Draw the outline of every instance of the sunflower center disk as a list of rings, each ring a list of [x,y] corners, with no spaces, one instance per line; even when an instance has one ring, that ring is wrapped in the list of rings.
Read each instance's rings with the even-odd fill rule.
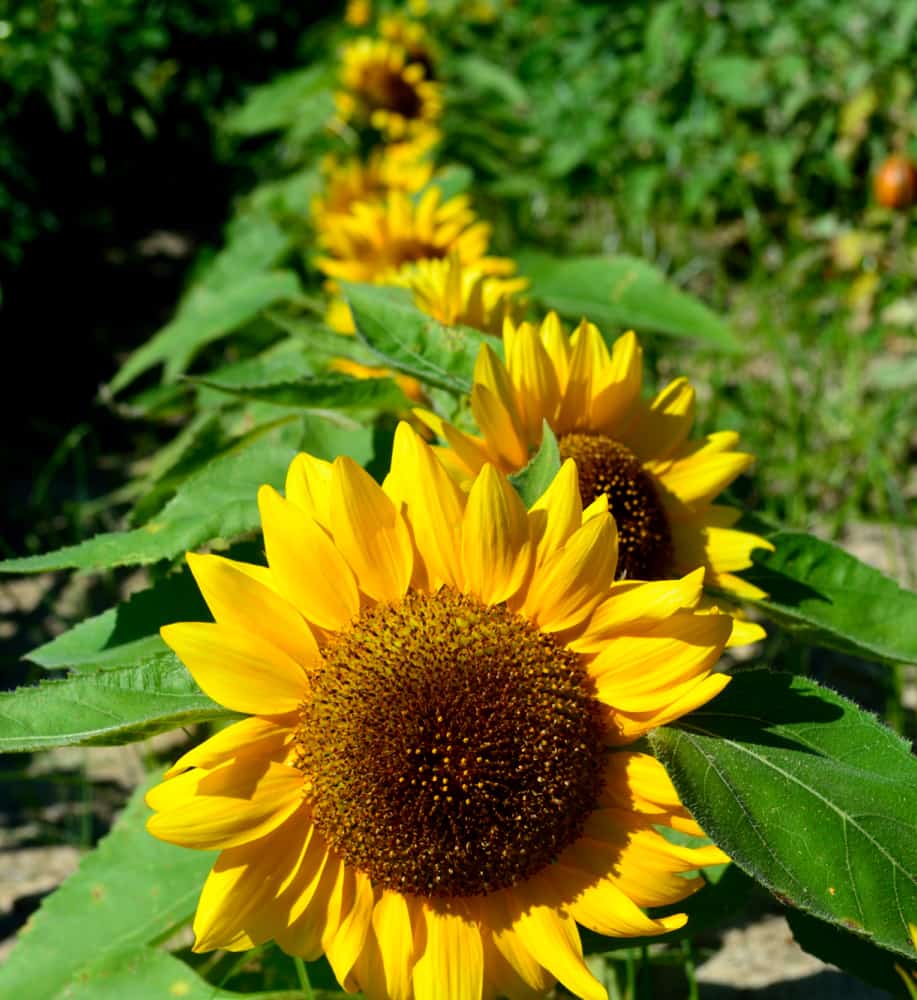
[[[665,510],[651,476],[644,470],[640,461],[628,448],[608,437],[597,434],[570,433],[562,436],[558,443],[562,459],[572,458],[577,466],[580,491],[585,505],[604,493],[608,498],[609,508],[617,523],[619,542],[617,579],[662,580],[671,575],[673,560],[672,538]]]
[[[312,700],[302,706],[297,738],[300,767],[312,780],[314,821],[345,861],[367,873],[377,884],[396,891],[430,897],[479,895],[513,885],[542,870],[579,836],[601,790],[605,756],[599,707],[579,658],[525,620],[500,606],[490,607],[445,587],[433,594],[410,591],[399,605],[380,605],[368,610],[325,651],[325,663],[312,679]]]

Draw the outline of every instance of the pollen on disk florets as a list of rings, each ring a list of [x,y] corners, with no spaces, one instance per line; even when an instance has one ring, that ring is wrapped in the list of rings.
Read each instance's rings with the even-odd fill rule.
[[[671,575],[674,551],[668,520],[656,486],[638,458],[624,445],[602,434],[572,433],[561,436],[558,444],[562,459],[572,458],[576,462],[581,495],[585,504],[604,494],[617,524],[618,534],[618,562],[616,575],[618,579],[653,580],[663,579]]]
[[[519,883],[547,866],[578,837],[600,794],[605,755],[600,708],[578,656],[503,606],[486,607],[474,598],[443,587],[434,594],[410,591],[399,604],[370,607],[324,650],[324,663],[312,679],[311,698],[302,705],[296,737],[300,766],[311,780],[314,821],[344,859],[387,889],[429,897],[462,897],[487,893]]]

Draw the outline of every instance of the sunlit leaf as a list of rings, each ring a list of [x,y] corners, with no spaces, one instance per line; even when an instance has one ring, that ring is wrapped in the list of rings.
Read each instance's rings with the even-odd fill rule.
[[[737,676],[717,699],[671,726],[652,731],[649,741],[671,776],[680,795],[707,834],[749,874],[783,900],[807,912],[868,937],[881,946],[911,958],[914,953],[907,927],[917,911],[917,839],[914,835],[914,818],[917,814],[917,760],[903,740],[843,697],[804,678],[755,670]]]
[[[524,468],[509,477],[510,481],[528,508],[543,495],[555,477],[562,464],[556,437],[546,421],[544,421],[542,443],[538,451]]]
[[[725,322],[700,301],[677,288],[651,265],[637,258],[626,256],[555,259],[546,255],[528,253],[519,258],[520,271],[531,281],[530,295],[533,299],[575,321],[584,317],[600,326],[607,335],[620,328],[633,328],[639,332],[655,331],[708,343],[722,350],[734,352],[742,349],[738,340]]]

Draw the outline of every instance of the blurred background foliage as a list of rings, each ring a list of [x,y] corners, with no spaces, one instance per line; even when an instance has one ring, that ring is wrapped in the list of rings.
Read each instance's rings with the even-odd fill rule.
[[[685,370],[706,387],[699,413],[704,427],[733,426],[769,462],[753,488],[765,511],[796,527],[818,521],[835,536],[849,519],[909,520],[916,490],[910,474],[917,365],[913,336],[917,312],[914,214],[879,206],[872,179],[889,153],[917,154],[914,66],[917,5],[886,0],[721,3],[678,0],[650,3],[431,0],[421,6],[446,94],[440,162],[457,164],[448,183],[471,192],[477,213],[494,224],[496,252],[633,253],[728,317],[754,351],[740,365],[696,344],[648,343],[660,378]],[[111,511],[82,502],[123,480],[124,456],[142,456],[174,433],[174,424],[125,420],[89,402],[123,357],[171,319],[180,293],[207,279],[209,259],[225,240],[246,231],[261,255],[231,251],[216,271],[225,284],[258,266],[291,268],[317,294],[308,206],[320,185],[319,154],[355,148],[354,136],[327,130],[338,50],[361,29],[343,23],[343,4],[87,2],[89,0],[0,4],[0,113],[6,138],[0,153],[0,275],[4,329],[18,340],[24,367],[41,368],[53,343],[53,363],[68,373],[56,392],[30,408],[30,443],[7,454],[14,500],[1,536],[8,552],[44,550],[105,523]],[[261,319],[241,338],[208,347],[207,359],[237,360],[270,344],[280,333]],[[21,410],[8,395],[9,419]]]

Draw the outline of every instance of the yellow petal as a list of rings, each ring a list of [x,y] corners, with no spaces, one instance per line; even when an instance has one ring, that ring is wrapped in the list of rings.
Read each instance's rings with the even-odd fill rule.
[[[545,419],[550,425],[555,418],[560,399],[560,393],[553,365],[540,339],[531,327],[525,325],[517,331],[511,343],[505,345],[507,370],[514,389],[514,398],[517,403],[524,439],[529,442],[540,442],[542,434],[542,424]]]
[[[553,365],[561,397],[566,393],[572,350],[570,341],[561,324],[556,312],[551,311],[545,318],[537,332]]]
[[[216,555],[201,555],[187,553],[187,562],[210,609],[218,623],[240,628],[262,637],[303,666],[318,664],[320,656],[315,638],[299,612],[274,591],[238,569],[238,564]]]
[[[373,912],[372,923],[381,954],[386,994],[393,1000],[410,1000],[412,989],[413,945],[412,915],[407,901],[401,893],[384,890]]]
[[[359,595],[352,571],[325,531],[298,508],[282,498],[270,486],[263,486],[258,495],[266,550],[271,571],[285,596],[309,621],[329,630],[339,630],[348,626],[359,610]]]
[[[460,912],[450,912],[428,899],[421,910],[421,918],[425,931],[421,936],[420,950],[413,971],[414,992],[416,1000],[480,1000],[483,989],[483,948],[479,928]]]
[[[190,771],[164,782],[147,793],[146,802],[158,812],[148,820],[147,829],[158,838],[182,846],[201,849],[229,848],[260,838],[281,826],[303,802],[303,776],[298,770],[279,763],[256,760],[229,763],[210,771]]]
[[[568,644],[578,652],[596,652],[602,649],[610,639],[617,635],[643,632],[648,625],[667,619],[677,610],[694,608],[701,598],[704,576],[702,567],[679,579],[648,582],[622,581],[612,584],[608,598],[596,608],[583,634]]]
[[[627,743],[632,742],[651,729],[667,724],[691,712],[710,701],[730,682],[731,677],[725,674],[713,674],[695,683],[687,684],[677,691],[677,697],[654,712],[634,713],[615,712],[614,717],[615,730],[608,735],[609,742]]]
[[[703,464],[684,467],[677,465],[663,475],[660,481],[663,489],[671,494],[682,504],[696,508],[712,500],[754,462],[754,455],[737,452],[728,452],[711,456]]]
[[[392,501],[372,478],[350,458],[343,456],[336,459],[333,466],[330,517],[336,545],[354,571],[361,590],[377,602],[394,602],[401,598],[407,589],[413,571],[413,550],[406,525]]]
[[[329,529],[329,495],[331,480],[331,463],[305,453],[301,453],[296,455],[289,467],[286,478],[285,488],[286,498],[324,527]]]
[[[362,872],[347,867],[345,876],[354,883],[351,898],[338,927],[328,939],[323,942],[326,956],[340,984],[346,987],[357,985],[348,982],[351,971],[363,946],[370,928],[374,903],[374,893],[369,877]]]
[[[630,331],[617,339],[613,346],[609,365],[595,377],[590,410],[590,425],[594,431],[616,438],[618,427],[627,423],[630,418],[632,409],[639,401],[642,379],[642,350],[634,333]]]
[[[446,441],[469,476],[475,476],[486,462],[496,461],[495,457],[490,455],[483,441],[460,431],[435,414],[421,409],[413,409],[413,414],[442,440]]]
[[[161,628],[162,638],[178,655],[207,695],[228,708],[249,714],[282,714],[296,710],[308,690],[307,678],[302,668],[284,652],[265,640],[248,632],[225,625],[205,623],[178,623]]]
[[[559,434],[588,428],[592,397],[593,380],[598,372],[609,363],[608,352],[600,333],[594,325],[583,321],[571,339],[573,345],[566,387],[558,411],[555,430]]]
[[[562,549],[554,554],[535,574],[522,610],[546,632],[560,631],[578,625],[587,618],[608,590],[614,577],[617,559],[617,533],[613,518],[608,514],[592,519],[578,529]]]
[[[488,449],[503,472],[508,473],[524,467],[529,462],[529,449],[521,425],[521,421],[512,402],[513,410],[508,409],[508,404],[487,387],[479,383],[475,383],[472,389],[471,400],[472,409],[475,419],[487,442]]]
[[[693,423],[695,396],[694,389],[685,378],[678,378],[660,391],[647,408],[643,408],[620,438],[621,442],[626,445],[643,461],[658,460],[667,456],[682,443],[689,433]]]
[[[426,567],[428,587],[432,591],[443,583],[461,589],[462,580],[458,554],[460,550],[462,520],[465,503],[464,496],[429,447],[404,421],[396,429],[390,473],[383,487],[396,501],[405,504],[418,555]]]
[[[317,959],[322,953],[322,936],[326,929],[325,918],[333,896],[338,891],[342,863],[324,851],[318,864],[303,867],[299,878],[295,879],[277,901],[278,908],[288,906],[287,919],[275,931],[273,936],[284,951],[309,961]]]
[[[533,553],[530,541],[527,514],[521,500],[505,478],[488,464],[482,470],[473,484],[465,510],[462,528],[461,563],[467,590],[488,605],[509,600],[527,581],[531,566]]]
[[[194,921],[195,944],[194,951],[202,952],[214,949],[243,950],[246,940],[253,940],[246,930],[251,914],[269,905],[285,883],[290,879],[302,853],[303,831],[298,825],[299,815],[294,815],[278,829],[258,840],[222,852],[206,880],[199,899]],[[308,810],[304,808],[303,823],[310,823]]]
[[[536,566],[542,565],[547,558],[564,546],[572,534],[581,526],[583,512],[576,467],[572,459],[567,459],[545,492],[532,506],[529,515],[532,538],[537,539]]]
[[[553,908],[541,905],[531,905],[521,910],[514,922],[513,928],[518,938],[533,957],[576,996],[588,1000],[607,1000],[607,992],[595,978],[584,962],[580,938],[574,919]]]
[[[281,721],[254,716],[231,724],[181,756],[164,775],[169,778],[191,767],[212,768],[229,760],[256,756],[266,759],[279,759],[285,753],[284,749],[292,739],[298,716],[292,714]]]

